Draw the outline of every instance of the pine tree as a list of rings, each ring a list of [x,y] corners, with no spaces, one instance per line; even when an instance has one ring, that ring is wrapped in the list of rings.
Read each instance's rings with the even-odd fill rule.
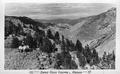
[[[92,57],[94,58],[94,57],[98,56],[98,55],[95,49],[93,49]]]
[[[85,45],[84,54],[85,58],[86,56],[87,63],[91,63],[90,62],[92,58],[91,51],[89,47],[89,45],[87,45],[86,47]]]
[[[58,48],[55,48],[55,43],[53,43],[52,46],[52,52],[58,51],[56,49]]]
[[[107,55],[105,51],[102,58],[104,62],[105,60],[106,62],[107,56]]]
[[[50,29],[48,29],[47,32],[47,37],[51,39],[54,39],[54,37]]]
[[[34,48],[32,47],[35,46],[35,44],[34,44],[32,36],[29,34],[28,33],[25,39],[24,38],[24,43],[25,45],[29,45],[30,48]]]
[[[66,51],[69,51],[70,49],[70,43],[69,39],[66,39]]]
[[[114,50],[112,53],[113,57],[112,55],[112,60],[116,61],[115,60],[115,55]]]
[[[61,50],[64,51],[65,51],[66,44],[65,43],[64,36],[62,34],[62,40],[61,44],[62,42],[61,46]]]
[[[38,34],[43,37],[45,37],[45,31],[39,29]]]
[[[60,38],[58,30],[55,34],[55,39],[57,40],[61,39]]]
[[[70,69],[71,67],[70,63],[71,65],[71,54],[70,56],[69,52],[64,52],[65,56],[62,57],[64,57],[64,61],[63,65],[65,68],[66,69]]]
[[[52,44],[50,40],[46,37],[43,42],[43,45],[41,49],[43,52],[51,53],[53,50]]]
[[[64,57],[63,53],[58,53],[56,56],[56,61],[55,68],[57,69],[61,69],[60,65],[61,66],[62,66],[64,62]]]
[[[63,35],[62,36],[62,41],[65,39]]]
[[[70,51],[74,51],[75,50],[75,46],[73,42],[72,41],[71,39],[70,44]]]
[[[35,31],[34,36],[33,40],[34,38],[34,42],[35,40],[37,45],[35,46],[39,47],[40,43],[39,41],[40,39],[40,35],[36,32]]]
[[[82,44],[79,40],[77,40],[75,48],[76,50],[82,53],[83,49]]]
[[[85,66],[86,62],[85,56],[81,53],[77,52],[77,57],[79,61],[79,65],[83,67]]]
[[[11,48],[12,47],[13,48],[17,48],[19,45],[19,41],[17,37],[13,37],[12,44]]]
[[[93,63],[94,64],[95,64],[99,63],[99,59],[98,54],[94,48],[93,51],[92,55]]]
[[[68,47],[70,47],[70,43],[69,39],[66,39],[67,48]]]

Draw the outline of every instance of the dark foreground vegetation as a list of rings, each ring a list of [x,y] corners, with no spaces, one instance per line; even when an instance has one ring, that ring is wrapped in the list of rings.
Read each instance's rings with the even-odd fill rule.
[[[26,17],[16,17],[18,18],[12,17],[6,17],[5,24],[5,69],[18,69],[16,70],[23,69],[115,69],[115,55],[113,50],[113,53],[106,53],[105,51],[103,57],[99,57],[98,54],[98,53],[95,48],[90,48],[88,44],[84,47],[83,47],[81,42],[78,40],[74,43],[70,40],[66,38],[57,31],[53,32],[52,32],[50,28],[41,23],[37,23],[32,20],[33,19],[29,19]],[[49,26],[54,25],[54,24],[49,23]],[[27,24],[26,22],[27,20]],[[26,48],[23,48],[24,47]]]

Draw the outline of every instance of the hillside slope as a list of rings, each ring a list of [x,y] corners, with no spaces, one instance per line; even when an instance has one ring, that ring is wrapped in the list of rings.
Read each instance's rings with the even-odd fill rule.
[[[116,24],[116,8],[112,8],[108,10],[107,11],[97,15],[87,17],[83,17],[78,19],[69,20],[71,19],[64,19],[48,20],[36,20],[39,21],[50,22],[58,24],[62,24],[61,25],[61,27],[57,27],[56,28],[59,32],[65,36],[65,37],[70,39],[75,43],[78,38],[83,44],[84,47],[87,44],[89,44],[91,48],[95,48],[94,47],[100,52],[99,55],[101,56],[103,54],[104,50],[108,52],[110,49],[110,52],[114,50],[115,48],[115,40]],[[66,24],[68,24],[66,28],[60,28],[62,27],[64,27],[62,26]],[[55,29],[54,26],[53,29]]]
[[[71,27],[69,34],[69,38],[71,38],[71,39],[76,41],[78,38],[84,45],[88,44],[91,46],[89,47],[93,47],[98,48],[96,49],[102,53],[98,53],[101,55],[104,51],[102,50],[107,50],[108,53],[108,50],[114,50],[115,46],[115,40],[116,24],[116,8],[111,8],[111,9],[105,12],[98,15],[87,17],[85,19]],[[114,46],[112,47],[110,49],[110,46]]]

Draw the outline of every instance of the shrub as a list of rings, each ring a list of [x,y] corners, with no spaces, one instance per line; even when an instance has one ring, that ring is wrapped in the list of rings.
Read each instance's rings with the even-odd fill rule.
[[[19,48],[17,47],[21,44],[20,43],[17,37],[13,37],[12,44],[12,46],[10,47],[15,48]]]

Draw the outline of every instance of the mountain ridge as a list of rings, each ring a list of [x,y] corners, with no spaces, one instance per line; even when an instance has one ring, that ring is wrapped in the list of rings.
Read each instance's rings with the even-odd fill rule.
[[[66,24],[74,25],[78,22],[79,22],[84,19],[88,17],[99,15],[100,14],[96,14],[96,15],[87,16],[85,17],[81,17],[74,19],[63,19],[61,18],[49,20],[43,19],[33,19],[39,22],[49,22],[57,24],[60,23],[65,23],[63,24],[67,23]],[[109,12],[111,10],[115,10],[117,8],[113,7],[110,9],[109,8]],[[104,13],[103,11],[101,14]],[[108,10],[107,9],[107,11],[108,11]],[[106,12],[106,11],[105,10],[105,12]]]
[[[69,20],[71,22],[76,23],[76,24],[71,25],[69,24],[62,29],[63,30],[57,30],[62,34],[66,37],[67,37],[72,40],[74,41],[72,42],[76,42],[77,38],[78,39],[82,42],[84,46],[87,44],[91,45],[91,47],[93,47],[99,48],[100,44],[101,46],[103,41],[103,43],[106,42],[106,38],[108,38],[108,39],[112,37],[110,36],[115,36],[115,29],[116,13],[116,8],[112,8],[110,9],[105,12],[101,13],[102,14],[86,17],[80,18],[76,20],[76,19],[71,21]],[[50,28],[48,27],[51,26],[53,27],[53,30],[55,30],[54,26],[58,24],[52,22],[51,25],[46,24],[48,23],[46,22],[43,23],[33,19],[31,19],[27,17],[19,17],[11,16],[7,16],[4,18],[11,17],[20,19],[23,23],[28,24],[33,24],[37,26],[35,27],[39,27],[48,28],[46,27]],[[61,26],[57,26],[56,28],[60,29],[62,26],[63,22],[59,24],[61,24]],[[28,22],[27,23],[24,21],[28,20]],[[93,46],[93,44],[97,44],[95,45]],[[66,22],[66,20],[63,21]],[[114,37],[113,37],[114,39],[116,38]],[[76,22],[77,20],[77,23]],[[68,28],[65,28],[66,27]],[[109,41],[108,42],[109,44]]]

